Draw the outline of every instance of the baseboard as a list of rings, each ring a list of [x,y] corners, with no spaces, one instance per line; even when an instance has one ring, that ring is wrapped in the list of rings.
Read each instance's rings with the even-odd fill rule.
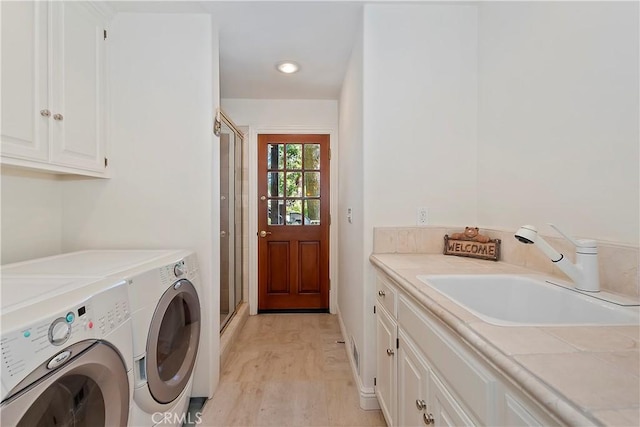
[[[359,399],[360,407],[364,410],[374,410],[381,409],[375,394],[375,389],[372,387],[366,387],[364,386],[357,370],[355,361],[349,347],[350,340],[343,322],[340,310],[338,307],[337,314],[342,335],[345,343],[346,352],[351,367],[352,375],[359,393]]]
[[[246,302],[242,302],[237,308],[235,313],[223,330],[220,336],[220,371],[222,371],[225,365],[229,355],[230,349],[237,336],[246,322],[249,316],[248,304]]]

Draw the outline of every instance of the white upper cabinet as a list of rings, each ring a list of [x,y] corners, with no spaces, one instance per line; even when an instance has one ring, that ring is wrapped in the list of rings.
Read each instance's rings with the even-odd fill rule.
[[[49,4],[45,2],[1,2],[1,85],[2,89],[1,100],[1,142],[2,154],[36,160],[46,161],[48,157],[49,119],[40,115],[40,110],[47,114],[49,103],[48,31]]]
[[[106,17],[90,2],[2,2],[2,80],[1,147],[3,164],[40,169],[55,172],[94,176],[106,176],[107,168],[105,134],[105,43]]]

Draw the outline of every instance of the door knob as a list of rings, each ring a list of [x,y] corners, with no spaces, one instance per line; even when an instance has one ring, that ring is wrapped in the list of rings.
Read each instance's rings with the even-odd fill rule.
[[[422,410],[426,409],[426,402],[423,400],[417,399],[416,401],[416,405],[418,410]]]
[[[62,121],[63,119],[63,115],[61,114],[54,114],[53,117],[54,120],[58,121]]]
[[[49,117],[51,114],[49,110],[48,109],[44,109],[40,111],[41,116],[45,117]]]
[[[270,235],[273,233],[269,232],[262,230],[262,232],[261,230],[259,234],[260,236],[260,237],[264,238],[268,235]]]
[[[264,195],[260,197],[261,202],[262,201],[265,201],[266,199],[266,195],[265,197]]]
[[[221,231],[220,234],[221,237],[226,237],[227,234],[226,231]]]

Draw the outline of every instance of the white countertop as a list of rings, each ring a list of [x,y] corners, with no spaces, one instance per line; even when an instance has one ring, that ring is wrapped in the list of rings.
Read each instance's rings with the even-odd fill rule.
[[[370,257],[371,263],[389,276],[406,292],[431,311],[456,332],[474,349],[516,382],[551,413],[570,425],[589,425],[640,426],[640,325],[625,326],[496,326],[485,322],[419,280],[416,276],[431,274],[536,274],[531,270],[505,263],[442,255],[412,254],[374,254]]]

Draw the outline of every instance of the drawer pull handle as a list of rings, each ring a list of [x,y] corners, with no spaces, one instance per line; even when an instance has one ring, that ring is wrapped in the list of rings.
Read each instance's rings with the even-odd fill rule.
[[[423,419],[425,424],[428,425],[432,424],[434,423],[434,419],[432,414],[425,414],[427,413],[423,414]]]
[[[378,295],[382,297],[383,297],[387,294],[382,290],[380,290],[379,292],[378,290]]]
[[[423,400],[416,399],[416,405],[418,410],[422,410],[426,409],[426,402]]]
[[[388,356],[390,356],[394,355],[394,350],[392,349],[387,349],[386,351]]]

